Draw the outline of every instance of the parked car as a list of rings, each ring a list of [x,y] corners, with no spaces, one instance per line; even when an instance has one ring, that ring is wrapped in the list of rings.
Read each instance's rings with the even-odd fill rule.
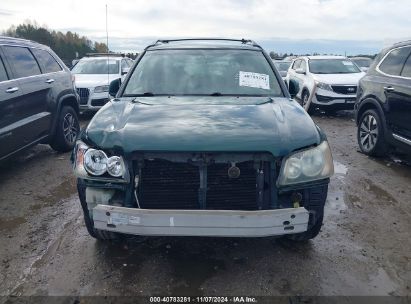
[[[368,155],[379,156],[386,154],[390,147],[396,147],[411,154],[411,41],[406,42],[398,43],[390,47],[385,49],[379,54],[370,68],[366,76],[360,81],[357,100],[355,106],[356,120],[358,127],[357,136],[359,145],[361,150]]]
[[[287,74],[287,72],[291,65],[292,61],[275,60],[274,63],[276,67],[280,73],[281,76],[284,81],[285,81]]]
[[[302,106],[310,113],[317,109],[323,110],[331,112],[339,110],[353,110],[356,97],[357,88],[359,80],[365,75],[350,59],[343,56],[304,56],[294,60],[292,65],[287,74],[286,80],[287,84],[291,80],[296,80],[299,84],[300,90],[296,96],[301,102]]]
[[[78,97],[75,90],[70,72],[58,56],[48,47],[31,41],[7,37],[0,37],[0,161],[22,150],[38,143],[49,143],[53,149],[60,151],[68,151],[72,149],[80,129],[78,119],[79,106]]]
[[[75,83],[80,99],[80,111],[96,111],[106,104],[110,98],[108,91],[110,82],[115,79],[124,79],[133,62],[133,60],[118,54],[106,54],[99,53],[95,54],[89,54],[78,61],[71,70],[73,75],[75,76]]]
[[[291,235],[292,239],[303,240],[314,238],[319,232],[323,221],[323,212],[330,177],[333,173],[333,162],[326,136],[297,102],[293,100],[270,58],[257,43],[248,40],[200,39],[162,40],[146,48],[119,89],[119,80],[111,82],[110,92],[117,95],[95,115],[78,142],[73,153],[74,171],[78,179],[78,190],[86,225],[90,235],[99,239],[116,238],[118,233],[142,235],[222,236],[249,237],[279,235]],[[298,90],[293,80],[290,85],[292,95]]]
[[[371,58],[367,57],[352,57],[350,58],[363,72],[367,72],[369,68],[373,61]]]

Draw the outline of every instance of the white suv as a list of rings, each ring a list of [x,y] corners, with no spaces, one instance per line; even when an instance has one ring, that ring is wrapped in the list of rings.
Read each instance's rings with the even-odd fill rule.
[[[82,112],[89,111],[96,111],[108,102],[110,97],[108,92],[110,82],[116,79],[121,79],[122,81],[133,63],[132,59],[116,54],[91,54],[79,60],[71,71],[75,78],[75,83],[80,99],[80,109]]]
[[[287,85],[291,79],[298,81],[299,85],[299,91],[296,97],[301,100],[301,103],[308,113],[316,109],[320,109],[332,112],[338,110],[353,110],[359,81],[365,75],[356,64],[349,59],[343,56],[306,56],[295,59],[287,73],[286,80]]]

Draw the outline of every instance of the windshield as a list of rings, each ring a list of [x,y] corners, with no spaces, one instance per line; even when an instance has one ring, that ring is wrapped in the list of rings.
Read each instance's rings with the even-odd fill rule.
[[[100,59],[93,59],[81,60],[73,67],[72,72],[74,74],[119,74],[119,60],[109,60],[102,58]]]
[[[279,71],[287,71],[289,68],[291,64],[291,62],[275,62],[274,61],[275,65]]]
[[[360,67],[364,67],[369,68],[371,64],[372,60],[370,59],[352,59],[352,61],[353,61]]]
[[[148,51],[138,64],[126,85],[123,96],[183,95],[211,95],[218,96],[223,95],[246,96],[283,96],[280,86],[268,61],[260,51],[240,50],[201,50],[168,50]]]
[[[357,66],[351,61],[347,59],[309,59],[309,69],[311,73],[316,74],[338,74],[355,73],[359,73],[361,72]]]

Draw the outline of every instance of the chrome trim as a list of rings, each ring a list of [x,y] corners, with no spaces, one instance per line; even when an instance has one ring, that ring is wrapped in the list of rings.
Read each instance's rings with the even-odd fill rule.
[[[411,45],[405,45],[407,46],[403,46],[391,49],[389,52],[388,51],[380,61],[376,67],[376,71],[381,74],[385,76],[402,79],[411,80],[411,77],[407,77],[395,75],[388,74],[380,70],[380,66],[384,61],[389,54],[395,50],[403,48],[410,48],[411,50]]]
[[[394,133],[393,132],[393,137],[398,140],[406,144],[411,145],[411,140],[410,140],[406,138],[401,136]]]

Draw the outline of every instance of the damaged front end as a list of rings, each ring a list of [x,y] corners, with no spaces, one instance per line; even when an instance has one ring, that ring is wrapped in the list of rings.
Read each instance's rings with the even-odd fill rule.
[[[307,179],[304,173],[314,173],[303,168],[298,172],[298,162],[302,163],[306,157],[314,157],[313,162],[317,161],[310,151],[314,149],[329,149],[323,145],[294,153],[288,157],[276,157],[267,152],[134,152],[123,156],[120,151],[107,151],[103,154],[79,141],[74,152],[74,171],[79,179],[78,188],[83,208],[86,209],[95,229],[137,235],[229,236],[268,236],[301,233],[306,231],[322,217],[331,168],[324,169],[315,176]],[[331,154],[325,151],[326,162],[332,162]]]

